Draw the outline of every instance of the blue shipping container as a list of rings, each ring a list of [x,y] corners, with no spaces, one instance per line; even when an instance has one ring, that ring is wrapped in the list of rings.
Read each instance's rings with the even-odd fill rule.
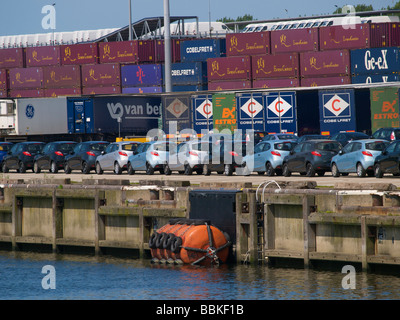
[[[265,119],[265,131],[272,133],[284,132],[297,134],[297,113],[296,92],[291,91],[287,92],[269,92],[264,95]]]
[[[397,72],[397,74],[391,73],[387,73],[389,74],[365,74],[352,76],[352,82],[353,84],[372,83],[379,83],[396,82],[400,81],[400,76]]]
[[[394,73],[398,73],[400,69],[400,48],[396,47],[390,47],[386,48],[373,48],[367,49],[351,50],[351,69],[352,75],[369,74]]]
[[[192,96],[193,116],[194,116],[193,123],[193,129],[199,134],[203,133],[206,134],[213,129],[213,113],[212,94],[207,94],[209,95],[204,95]]]
[[[68,124],[68,132],[72,134],[77,133],[99,133],[118,134],[120,129],[121,134],[128,135],[136,134],[141,135],[146,135],[148,131],[158,127],[158,120],[161,115],[161,97],[129,96],[131,97],[117,96],[103,96],[105,97],[83,98],[68,98],[67,104]],[[120,118],[121,122],[117,122]]]
[[[153,86],[151,87],[126,87],[122,88],[122,92],[123,94],[148,93],[159,93],[163,92],[163,87],[157,86],[153,87]]]
[[[162,64],[148,64],[146,65],[125,65],[121,66],[121,73],[122,87],[147,86],[162,86],[163,82],[162,75]]]
[[[263,97],[261,93],[245,93],[236,95],[237,107],[238,125],[238,129],[245,130],[249,130],[264,131],[265,119],[265,115],[263,101]]]
[[[344,89],[342,90],[320,90],[319,94],[320,128],[321,134],[330,135],[343,131],[357,131],[356,124],[355,98],[353,89]]]
[[[208,84],[200,84],[198,85],[175,85],[172,87],[172,91],[175,92],[190,92],[207,91],[208,89]]]
[[[208,82],[207,73],[207,62],[186,62],[184,63],[173,63],[171,66],[171,79],[172,85],[193,85],[204,84]],[[164,70],[165,73],[165,67]]]
[[[215,58],[222,57],[226,56],[226,39],[202,39],[200,40],[191,40],[183,41],[180,46],[181,52],[181,62],[204,62],[211,58]]]

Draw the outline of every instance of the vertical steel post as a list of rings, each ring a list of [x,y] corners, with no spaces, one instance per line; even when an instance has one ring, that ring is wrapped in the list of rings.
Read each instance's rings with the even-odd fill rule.
[[[134,40],[132,38],[132,5],[131,0],[129,0],[129,39],[130,41]]]
[[[165,43],[164,48],[165,46],[165,92],[171,92],[172,90],[171,79],[171,48],[170,27],[170,17],[169,4],[169,0],[164,0],[164,28],[165,32],[164,37]]]

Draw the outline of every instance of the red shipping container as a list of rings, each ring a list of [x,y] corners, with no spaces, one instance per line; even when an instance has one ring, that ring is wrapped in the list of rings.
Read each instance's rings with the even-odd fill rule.
[[[51,89],[45,89],[44,92],[45,97],[50,97],[69,96],[78,96],[82,94],[82,92],[81,88],[53,88],[55,89],[49,88]]]
[[[9,70],[9,79],[10,89],[37,89],[42,88],[44,83],[43,78],[43,71],[41,67],[36,68],[15,68]]]
[[[121,88],[120,86],[106,87],[102,87],[98,86],[100,87],[86,87],[82,88],[82,94],[85,95],[89,95],[108,94],[120,94],[121,92]]]
[[[233,80],[252,80],[252,75],[251,68],[252,70],[251,60],[250,56],[235,57],[231,56],[231,57],[213,58],[207,59],[208,81]]]
[[[25,49],[21,48],[10,48],[8,49],[0,49],[0,68],[21,68],[25,67]]]
[[[325,50],[346,49],[355,49],[366,48],[370,47],[370,24],[356,24],[352,30],[351,25],[340,26],[332,26],[320,28],[319,31],[320,39],[319,37],[320,49],[321,51]],[[345,27],[349,27],[346,30]]]
[[[334,76],[332,77],[325,77],[305,78],[301,79],[301,87],[315,87],[324,86],[337,85],[341,85],[350,84],[351,82],[350,76],[338,77]]]
[[[61,65],[73,65],[94,64],[98,63],[98,43],[86,43],[88,44],[83,44],[65,45],[61,46]]]
[[[390,45],[388,46],[400,46],[400,23],[390,23]]]
[[[386,47],[390,46],[390,24],[388,23],[372,23],[370,26],[370,47],[373,48]]]
[[[36,89],[38,90],[32,89],[20,89],[22,90],[17,89],[15,90],[10,90],[9,93],[9,97],[12,98],[35,98],[44,97],[44,90],[42,89]]]
[[[231,90],[238,89],[250,89],[252,86],[252,81],[248,80],[243,80],[245,81],[221,81],[209,82],[208,85],[208,90],[211,91]]]
[[[165,40],[156,40],[155,45],[155,62],[164,62],[165,60]],[[180,40],[172,39],[171,40],[171,62],[173,63],[180,62]]]
[[[253,84],[252,87],[255,88],[283,88],[296,87],[300,87],[300,80],[297,78],[281,78],[279,79],[263,79],[253,80]]]
[[[55,65],[60,65],[60,46],[43,46],[41,47],[30,47],[26,48],[26,66],[29,67],[50,66]]]
[[[99,57],[100,63],[134,63],[134,64],[138,63],[138,41],[134,40],[135,41],[126,41],[108,42],[104,42],[99,44]]]
[[[7,90],[9,87],[8,78],[8,74],[6,69],[1,69],[0,72],[0,90]]]
[[[247,55],[270,54],[270,43],[271,33],[268,31],[264,32],[244,33],[235,33],[226,35],[226,56],[242,56]]]
[[[138,57],[139,63],[148,62],[154,62],[155,60],[155,41],[157,40],[138,40]]]
[[[82,65],[81,69],[82,75],[82,87],[91,87],[102,86],[106,87],[111,86],[121,86],[121,77],[120,66],[117,62],[113,64],[102,64],[86,65]]]
[[[296,53],[289,54],[288,52],[284,54],[270,55],[260,55],[252,57],[252,71],[253,79],[272,78],[281,78],[285,77],[290,78],[295,78],[299,76],[299,55]]]
[[[81,67],[74,65],[68,65],[66,66],[43,67],[44,87],[47,88],[81,88]]]
[[[319,51],[319,28],[309,28],[305,29],[280,30],[271,32],[271,53],[274,54],[279,53],[300,52],[315,51]]]
[[[333,51],[316,52],[312,52],[300,53],[300,61],[301,77],[306,77],[342,75],[350,75],[350,55],[349,50],[331,50]]]

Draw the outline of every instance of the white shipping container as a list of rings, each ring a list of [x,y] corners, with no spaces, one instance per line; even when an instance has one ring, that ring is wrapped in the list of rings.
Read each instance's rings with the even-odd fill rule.
[[[60,98],[44,98],[22,99],[16,99],[16,113],[15,130],[17,135],[63,134],[68,133],[67,118],[67,100],[64,96]]]
[[[0,100],[0,129],[2,130],[6,129],[8,133],[9,132],[11,131],[8,131],[14,129],[14,102],[11,100]]]

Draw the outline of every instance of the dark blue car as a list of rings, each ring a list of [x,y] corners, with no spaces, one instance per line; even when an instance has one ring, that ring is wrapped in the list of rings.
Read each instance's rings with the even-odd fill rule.
[[[20,173],[25,173],[27,169],[33,169],[34,157],[42,151],[45,143],[41,142],[21,142],[12,146],[12,147],[8,153],[4,158],[2,164],[2,170],[5,174],[11,169],[17,170]]]
[[[2,168],[2,163],[4,158],[10,150],[11,148],[14,144],[10,142],[0,142],[0,165]]]
[[[57,173],[59,169],[63,168],[66,156],[70,154],[77,143],[72,141],[59,141],[47,143],[42,152],[35,157],[34,162],[33,170],[35,173],[39,173],[43,170],[48,170],[53,173]]]

